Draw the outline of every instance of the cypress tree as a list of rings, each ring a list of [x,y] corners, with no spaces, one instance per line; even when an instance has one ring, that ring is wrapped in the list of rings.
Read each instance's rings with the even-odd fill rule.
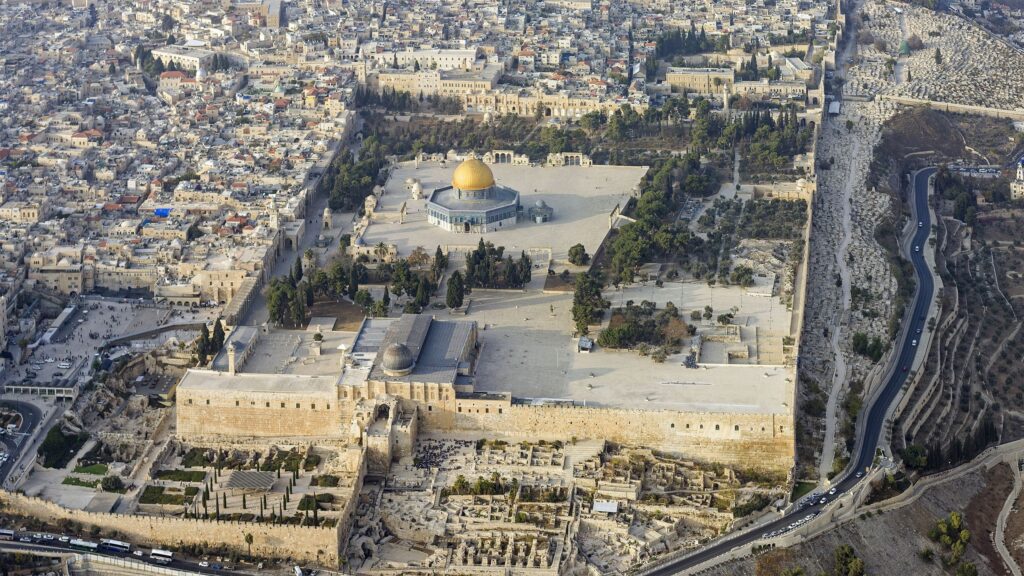
[[[225,340],[225,333],[220,317],[215,321],[212,338],[212,348],[211,352],[216,352],[223,348]]]

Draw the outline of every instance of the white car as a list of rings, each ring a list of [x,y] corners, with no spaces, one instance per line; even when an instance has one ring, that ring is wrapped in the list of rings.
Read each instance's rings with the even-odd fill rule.
[[[914,252],[920,252],[920,246],[915,246],[914,250],[916,251]]]
[[[202,561],[198,563],[198,566],[206,568],[210,565],[208,561]]]
[[[69,369],[71,366],[71,364],[67,362],[62,362],[58,364],[58,368],[63,369]]]
[[[57,360],[53,359],[55,358],[49,357],[45,359],[45,362],[49,364],[53,363]]]
[[[913,342],[911,343],[912,347],[916,347],[917,345],[917,341],[916,339],[911,341]]]

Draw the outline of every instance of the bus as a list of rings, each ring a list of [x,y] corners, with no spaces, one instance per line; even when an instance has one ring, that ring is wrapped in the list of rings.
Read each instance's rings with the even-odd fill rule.
[[[102,539],[100,546],[108,550],[123,553],[129,553],[131,550],[131,544],[129,543],[111,539]]]
[[[13,541],[15,538],[15,533],[13,530],[5,529],[0,529],[0,541]]]
[[[91,551],[95,551],[99,548],[98,544],[84,540],[75,538],[77,539],[72,539],[69,543],[70,547]]]
[[[157,549],[153,549],[151,552],[150,559],[158,563],[163,564],[170,564],[173,560],[173,553],[169,551]]]

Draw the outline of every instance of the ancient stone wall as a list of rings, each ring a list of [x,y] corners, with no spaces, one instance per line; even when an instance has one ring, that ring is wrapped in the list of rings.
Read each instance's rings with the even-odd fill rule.
[[[187,441],[218,437],[347,437],[347,425],[351,421],[353,402],[339,401],[336,394],[306,392],[292,394],[279,392],[269,393],[220,390],[200,390],[178,389],[177,435]]]
[[[794,464],[794,430],[792,414],[719,413],[633,410],[556,405],[540,406],[510,403],[510,397],[456,398],[453,390],[415,386],[373,385],[350,398],[336,398],[328,405],[325,399],[306,394],[291,395],[282,409],[278,393],[268,409],[257,393],[247,394],[224,391],[178,394],[178,435],[186,440],[267,437],[339,438],[344,436],[352,420],[353,408],[359,396],[373,397],[383,394],[398,396],[404,412],[417,411],[419,428],[426,432],[475,432],[532,439],[601,439],[644,446],[680,454],[687,458],[778,472],[788,472]]]
[[[275,557],[290,557],[298,561],[314,563],[323,566],[339,566],[339,528],[306,527],[151,516],[139,516],[98,513],[67,509],[48,501],[9,492],[0,492],[0,501],[6,511],[51,522],[66,520],[105,530],[117,531],[134,543],[160,547],[172,547],[189,544],[224,545],[243,553],[247,552],[245,534],[253,534],[252,554],[260,556]],[[342,526],[347,533],[347,523],[343,522]]]
[[[615,442],[639,445],[675,453],[698,460],[718,462],[734,466],[787,474],[793,465],[795,454],[792,415],[781,414],[697,413],[666,411],[652,411],[560,406],[537,406],[512,404],[481,409],[463,407],[463,411],[455,414],[452,429],[459,431],[473,431],[504,436],[567,440],[576,439],[604,439]],[[436,419],[424,419],[420,426],[427,432],[432,431],[430,425]]]

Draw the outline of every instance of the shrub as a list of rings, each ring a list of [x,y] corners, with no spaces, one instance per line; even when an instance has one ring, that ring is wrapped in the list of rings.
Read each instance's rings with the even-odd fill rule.
[[[123,492],[125,488],[124,483],[120,477],[116,476],[105,476],[101,482],[101,489],[107,492]]]

